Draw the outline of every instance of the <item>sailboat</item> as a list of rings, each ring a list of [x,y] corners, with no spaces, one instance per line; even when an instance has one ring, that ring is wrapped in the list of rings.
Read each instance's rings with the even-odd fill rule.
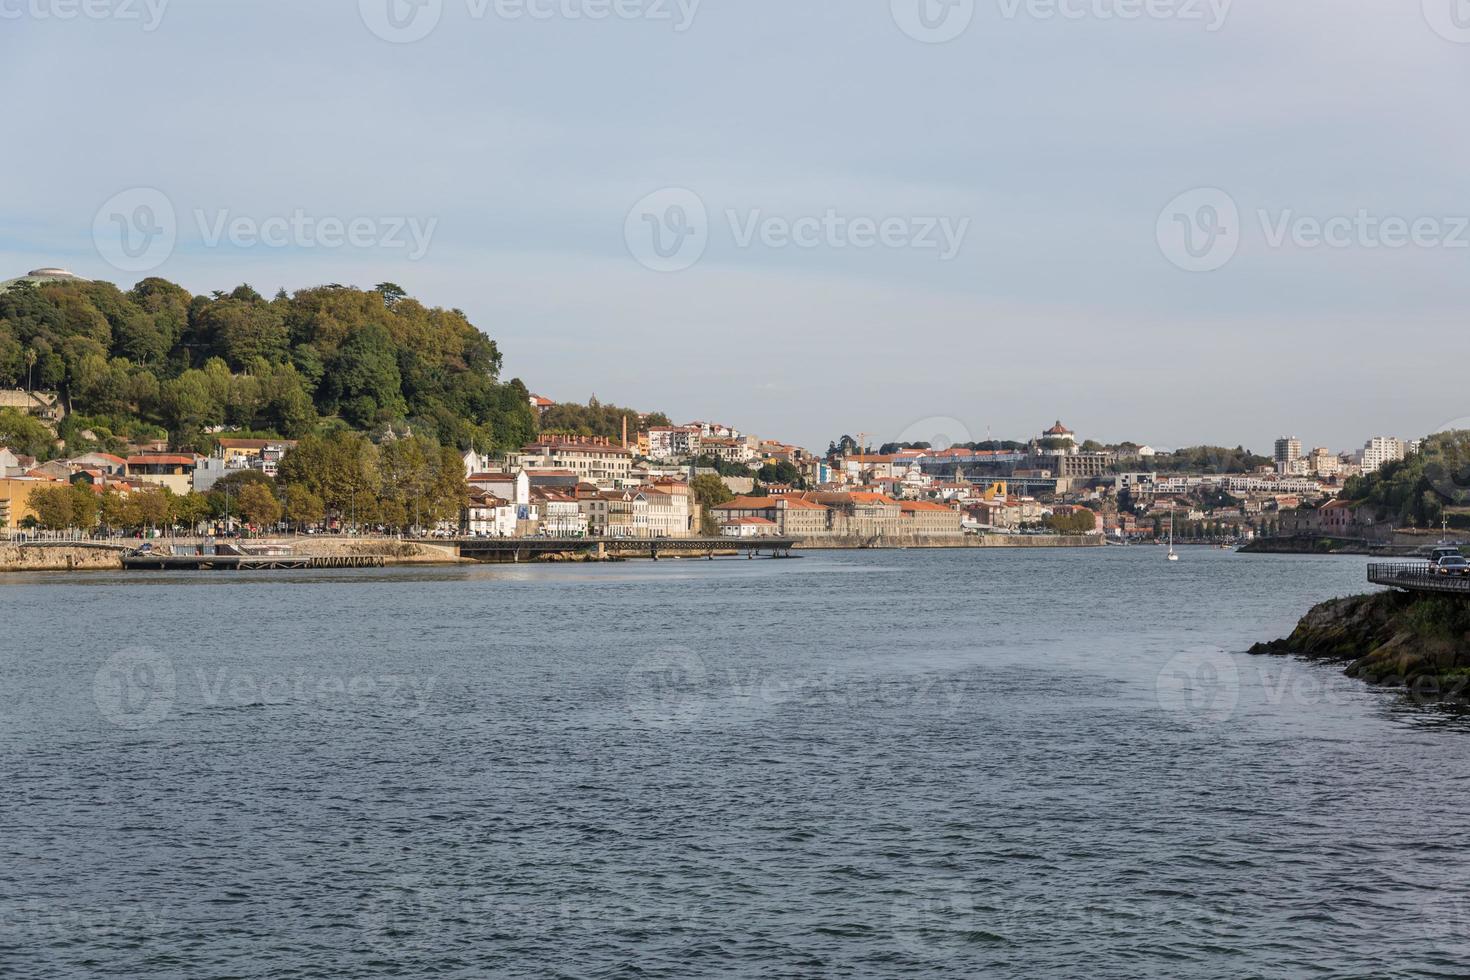
[[[1167,560],[1171,562],[1178,562],[1180,558],[1174,547],[1174,522],[1172,514],[1170,515],[1169,536],[1169,548]]]

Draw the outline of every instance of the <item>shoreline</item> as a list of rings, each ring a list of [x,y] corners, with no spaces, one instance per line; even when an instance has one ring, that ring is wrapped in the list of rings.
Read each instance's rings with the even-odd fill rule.
[[[361,557],[383,558],[383,567],[452,566],[492,564],[457,555],[453,543],[439,545],[389,538],[301,538],[251,539],[250,544],[259,546],[290,545],[295,556],[312,558]],[[124,547],[104,542],[0,542],[0,572],[123,571]],[[866,550],[925,550],[1094,548],[1105,544],[1100,538],[987,535],[963,539],[873,541],[864,539],[806,539],[796,544],[793,550],[804,552]],[[654,560],[644,556],[633,555],[604,559],[574,551],[549,553],[533,563],[597,563],[604,561]],[[656,560],[703,560],[703,555],[664,554]],[[721,558],[740,554],[734,550],[718,554]],[[168,547],[166,539],[158,539],[154,546]]]

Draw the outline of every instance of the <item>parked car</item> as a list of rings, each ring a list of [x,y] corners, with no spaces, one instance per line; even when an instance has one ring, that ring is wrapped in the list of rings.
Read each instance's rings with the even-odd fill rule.
[[[1438,559],[1434,566],[1434,570],[1436,575],[1464,577],[1470,576],[1470,561],[1461,555],[1447,555]]]

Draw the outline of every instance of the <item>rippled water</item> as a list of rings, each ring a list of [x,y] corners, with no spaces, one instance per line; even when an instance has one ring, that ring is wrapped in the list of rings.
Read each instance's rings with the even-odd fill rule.
[[[1076,552],[826,552],[791,560],[253,575],[9,577],[0,580],[7,649],[0,663],[0,977],[403,976],[1024,976],[1463,975],[1470,972],[1470,888],[1462,835],[1470,808],[1470,718],[1343,679],[1335,668],[1240,655],[1251,642],[1283,635],[1313,601],[1363,591],[1363,559],[1255,557],[1192,550],[1174,567],[1154,547]]]

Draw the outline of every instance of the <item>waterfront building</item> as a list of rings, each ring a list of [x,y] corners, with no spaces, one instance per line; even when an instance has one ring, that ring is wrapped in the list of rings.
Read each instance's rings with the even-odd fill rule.
[[[560,469],[572,471],[582,480],[611,484],[627,479],[632,467],[632,452],[603,437],[547,437],[527,446],[518,454],[513,454],[511,464],[529,469]]]
[[[720,524],[720,536],[725,537],[738,538],[742,539],[780,536],[779,526],[773,521],[762,517],[749,516],[733,518]]]
[[[126,475],[141,482],[164,487],[179,495],[184,495],[193,490],[193,476],[201,458],[194,454],[148,453],[129,457],[126,461]]]
[[[533,496],[541,514],[541,530],[543,534],[553,537],[576,538],[587,536],[589,529],[588,518],[582,511],[576,498],[570,495],[553,491],[545,491]]]

